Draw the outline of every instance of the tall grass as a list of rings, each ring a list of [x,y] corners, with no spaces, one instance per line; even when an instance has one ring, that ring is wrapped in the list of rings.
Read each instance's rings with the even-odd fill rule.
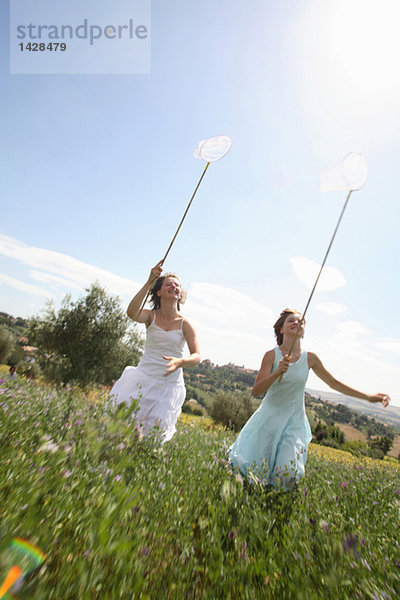
[[[0,428],[1,450],[0,473],[0,574],[11,538],[18,536],[37,544],[48,556],[43,569],[24,584],[17,597],[43,600],[160,598],[227,599],[245,598],[352,599],[397,599],[400,588],[400,557],[399,526],[400,492],[398,466],[380,461],[359,462],[349,454],[311,446],[306,477],[295,491],[286,494],[265,489],[255,481],[250,485],[231,472],[225,457],[232,435],[202,419],[184,418],[173,440],[161,447],[153,440],[141,439],[141,431],[122,414],[105,415],[103,398],[88,397],[75,390],[56,391],[30,382],[4,383],[0,387]]]

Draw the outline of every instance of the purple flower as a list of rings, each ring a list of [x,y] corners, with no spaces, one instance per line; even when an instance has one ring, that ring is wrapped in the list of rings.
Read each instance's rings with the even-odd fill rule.
[[[113,480],[114,481],[118,482],[122,481],[122,477],[120,475],[116,475]]]
[[[347,552],[352,552],[355,558],[359,558],[359,554],[357,548],[358,540],[357,536],[354,534],[352,535],[347,537],[343,539],[342,543],[344,551]]]
[[[349,489],[348,488],[347,483],[346,485],[346,481],[345,483],[344,481],[340,483],[340,487],[341,487],[345,490]]]
[[[247,548],[247,542],[244,542],[240,553],[240,558],[245,561],[249,560],[248,559]]]
[[[320,523],[321,526],[325,533],[328,533],[329,531],[329,527],[327,523],[327,522],[322,520]]]
[[[398,561],[397,559],[396,566],[396,567],[400,569],[400,558]]]
[[[146,556],[149,554],[149,549],[150,548],[146,547],[142,550],[142,554]]]

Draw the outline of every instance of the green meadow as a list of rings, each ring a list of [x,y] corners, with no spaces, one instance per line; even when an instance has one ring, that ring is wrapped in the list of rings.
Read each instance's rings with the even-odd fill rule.
[[[214,425],[206,418],[182,417],[174,439],[161,448],[154,439],[143,439],[139,428],[126,411],[105,413],[105,394],[65,388],[61,391],[35,382],[19,380],[15,384],[5,380],[0,385],[0,575],[5,578],[9,543],[17,536],[36,544],[47,556],[41,569],[28,575],[18,593],[12,590],[8,597],[37,600],[219,599],[394,599],[400,596],[400,473],[398,461],[357,460],[350,454],[311,444],[305,479],[290,494],[266,489],[255,479],[249,484],[230,470],[225,454],[234,437],[232,433]]]

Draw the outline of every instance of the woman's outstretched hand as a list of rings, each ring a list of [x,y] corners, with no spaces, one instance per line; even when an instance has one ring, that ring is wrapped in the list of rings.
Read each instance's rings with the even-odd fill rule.
[[[368,398],[369,401],[372,402],[376,403],[381,402],[384,407],[387,407],[389,403],[390,399],[390,397],[386,394],[378,393],[374,395],[370,395]]]
[[[182,359],[180,358],[166,356],[162,356],[162,358],[169,362],[168,363],[166,367],[166,371],[163,376],[167,376],[171,373],[175,371],[179,368],[182,367]]]

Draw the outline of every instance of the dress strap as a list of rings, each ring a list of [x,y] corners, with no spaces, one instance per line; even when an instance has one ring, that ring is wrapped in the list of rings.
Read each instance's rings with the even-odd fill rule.
[[[183,317],[181,320],[180,329],[180,331],[182,331],[184,319]]]

